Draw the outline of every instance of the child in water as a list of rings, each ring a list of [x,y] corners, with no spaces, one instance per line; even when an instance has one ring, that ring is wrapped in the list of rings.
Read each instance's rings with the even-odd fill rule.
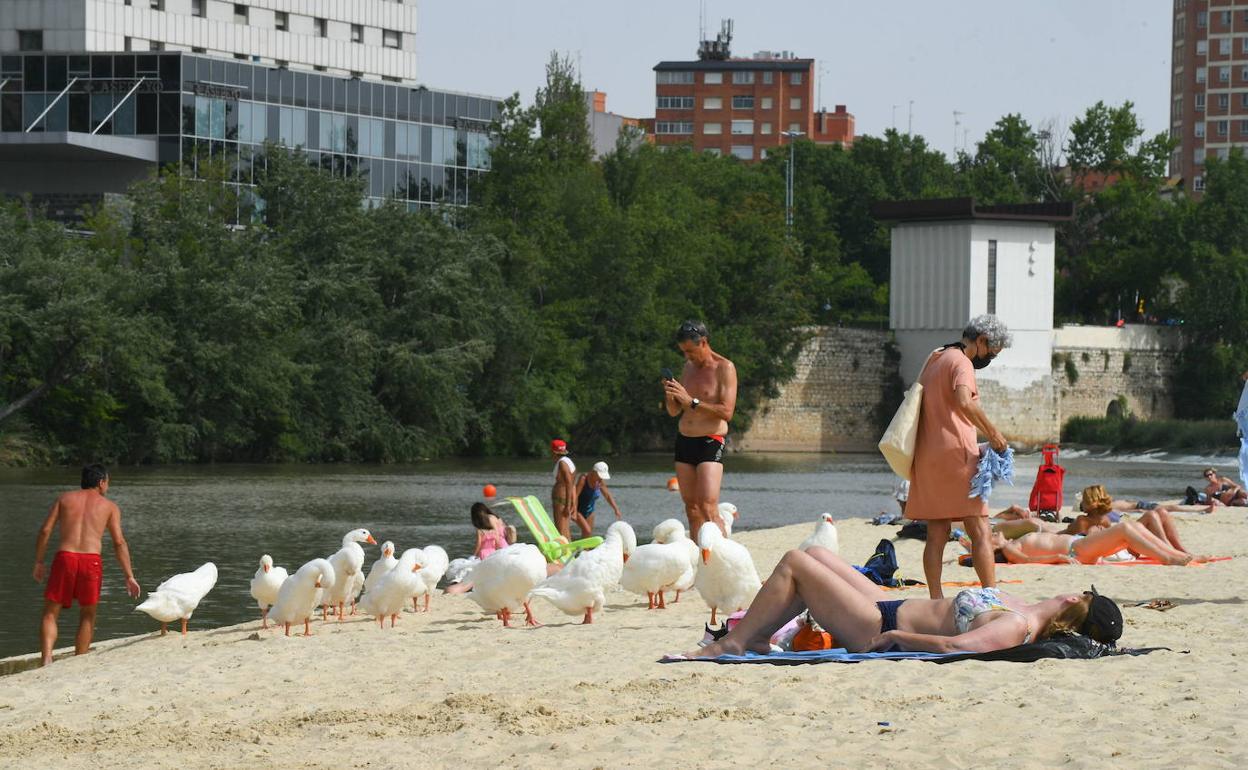
[[[471,518],[476,531],[477,538],[476,547],[472,556],[453,560],[448,567],[447,576],[451,584],[444,592],[456,594],[468,592],[473,587],[469,579],[471,570],[476,564],[496,551],[516,542],[517,534],[515,527],[507,524],[482,502],[476,502],[471,509]]]

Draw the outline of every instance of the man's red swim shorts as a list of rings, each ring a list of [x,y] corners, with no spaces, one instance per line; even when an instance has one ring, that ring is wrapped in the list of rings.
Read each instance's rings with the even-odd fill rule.
[[[65,608],[70,608],[75,600],[82,606],[92,606],[98,604],[102,581],[102,562],[100,554],[59,551],[54,557],[44,596],[48,600],[58,603]]]

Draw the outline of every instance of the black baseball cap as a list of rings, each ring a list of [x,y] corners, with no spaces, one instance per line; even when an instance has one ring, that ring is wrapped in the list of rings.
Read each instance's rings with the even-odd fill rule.
[[[1123,617],[1119,607],[1113,600],[1099,594],[1094,585],[1085,594],[1092,596],[1087,617],[1079,629],[1079,632],[1103,644],[1110,644],[1115,642],[1121,637],[1123,629]]]

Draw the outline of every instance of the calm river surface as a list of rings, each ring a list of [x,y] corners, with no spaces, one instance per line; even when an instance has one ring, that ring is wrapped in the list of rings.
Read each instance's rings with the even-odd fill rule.
[[[453,557],[469,555],[476,540],[467,512],[486,482],[496,484],[500,495],[536,494],[548,505],[552,465],[547,461],[476,459],[405,466],[186,466],[114,469],[110,497],[120,505],[138,580],[147,592],[170,575],[213,560],[219,568],[219,583],[195,613],[191,627],[200,629],[242,622],[259,616],[247,587],[263,552],[292,572],[309,559],[334,553],[347,530],[366,526],[380,542],[394,540],[399,551],[436,542]],[[865,517],[896,508],[890,494],[896,480],[878,455],[729,455],[722,499],[739,505],[741,530],[813,521],[821,511],[832,511],[838,518]],[[0,470],[0,657],[36,651],[42,588],[31,577],[35,535],[56,493],[78,486],[78,469]],[[1105,483],[1114,495],[1158,499],[1180,496],[1185,485],[1195,484],[1208,457],[1111,459],[1069,456],[1062,461],[1067,469],[1066,502],[1087,483]],[[653,525],[663,518],[684,516],[679,496],[665,491],[672,464],[666,454],[611,459],[611,488],[625,516],[646,543]],[[96,640],[152,631],[158,624],[134,609],[106,537],[104,582]],[[1039,458],[1020,457],[1017,486],[998,489],[991,504],[1025,503]],[[71,643],[77,609],[62,614],[60,645]],[[614,515],[601,500],[597,521],[600,535]],[[378,556],[376,546],[365,546],[368,565]],[[520,524],[508,509],[502,509],[504,519]],[[596,458],[580,457],[577,464],[587,466]]]

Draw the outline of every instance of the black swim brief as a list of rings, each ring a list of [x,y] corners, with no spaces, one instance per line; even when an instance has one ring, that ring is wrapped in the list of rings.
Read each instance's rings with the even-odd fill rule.
[[[876,603],[881,615],[881,633],[885,633],[897,629],[897,618],[898,608],[907,600],[890,600]],[[895,652],[900,651],[899,645],[893,644],[888,648],[880,651],[885,652]]]
[[[693,437],[678,434],[675,446],[675,461],[695,466],[705,462],[723,463],[722,457],[724,448],[724,440],[722,436],[712,435]]]

